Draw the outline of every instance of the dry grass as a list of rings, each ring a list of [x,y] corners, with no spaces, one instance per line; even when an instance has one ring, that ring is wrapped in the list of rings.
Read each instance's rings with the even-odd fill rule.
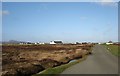
[[[91,49],[92,45],[3,45],[2,48],[2,59],[3,65],[2,63],[3,68],[4,69],[2,69],[5,74],[2,75],[5,76],[6,74],[6,70],[8,75],[10,75],[11,74],[16,76],[19,72],[20,73],[27,76],[28,75],[35,73],[39,71],[41,71],[47,68],[58,66],[62,64],[68,63],[70,60],[80,58],[85,55],[89,53],[90,52],[89,50]],[[23,69],[23,72],[20,70]],[[31,70],[27,70],[29,69],[33,69]],[[23,66],[26,65],[27,67]],[[36,71],[31,71],[34,70]],[[14,64],[14,68],[13,66]],[[30,66],[27,66],[28,65]],[[37,66],[39,67],[36,67]]]

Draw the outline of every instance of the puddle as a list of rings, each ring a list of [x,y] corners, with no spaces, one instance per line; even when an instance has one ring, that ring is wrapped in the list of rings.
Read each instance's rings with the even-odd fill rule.
[[[69,63],[77,61],[78,60],[71,60]]]

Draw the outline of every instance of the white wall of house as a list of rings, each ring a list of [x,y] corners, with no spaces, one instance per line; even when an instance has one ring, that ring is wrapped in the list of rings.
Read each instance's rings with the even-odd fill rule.
[[[44,44],[46,43],[37,42],[35,43],[33,44]]]
[[[114,44],[112,43],[105,43],[108,45]]]
[[[33,44],[37,44],[39,43],[35,43]]]
[[[46,44],[44,43],[38,43],[41,44]]]
[[[51,41],[50,44],[57,44],[53,41]]]

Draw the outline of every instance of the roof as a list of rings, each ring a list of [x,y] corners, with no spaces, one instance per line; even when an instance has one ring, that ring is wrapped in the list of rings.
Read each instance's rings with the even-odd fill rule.
[[[62,41],[54,41],[54,43],[62,43]]]

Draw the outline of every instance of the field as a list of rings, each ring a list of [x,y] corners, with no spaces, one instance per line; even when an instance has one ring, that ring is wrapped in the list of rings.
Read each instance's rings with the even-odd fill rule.
[[[85,57],[75,60],[76,61],[72,60],[74,61],[63,65],[51,68],[49,68],[41,72],[31,76],[57,76],[57,75],[62,73],[63,71],[71,66],[76,64],[86,59],[87,57],[86,55]]]
[[[2,45],[2,76],[30,76],[46,69],[58,66],[69,63],[70,61],[74,59],[78,59],[82,58],[87,55],[91,53],[91,46],[92,48],[93,44],[80,44],[76,45],[68,44],[64,44],[62,45]]]
[[[114,55],[116,56],[120,56],[120,45],[106,45],[108,50]]]

